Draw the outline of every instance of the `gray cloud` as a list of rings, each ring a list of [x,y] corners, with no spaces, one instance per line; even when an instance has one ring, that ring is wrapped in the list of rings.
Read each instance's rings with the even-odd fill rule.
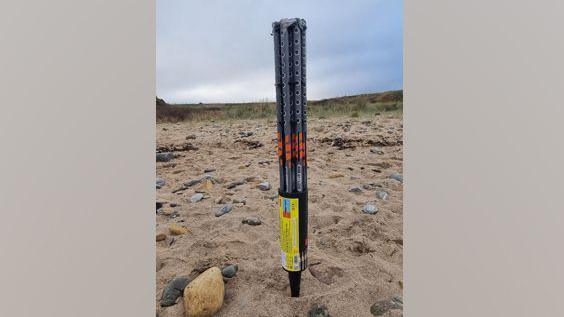
[[[272,22],[285,17],[301,17],[307,20],[308,84],[308,95],[312,100],[350,94],[379,91],[402,88],[403,12],[402,0],[309,1],[211,0],[205,1],[157,0],[157,95],[170,102],[241,102],[245,101],[274,100],[274,69],[273,40],[270,34]]]

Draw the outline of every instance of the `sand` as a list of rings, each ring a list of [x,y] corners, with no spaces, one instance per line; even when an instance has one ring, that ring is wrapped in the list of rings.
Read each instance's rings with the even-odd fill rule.
[[[370,306],[379,300],[387,300],[396,295],[402,296],[403,234],[402,182],[388,178],[394,172],[402,173],[403,160],[401,119],[382,115],[368,118],[348,118],[310,119],[308,128],[309,240],[310,269],[302,274],[301,298],[290,298],[287,274],[280,266],[277,190],[279,180],[276,156],[276,126],[274,120],[166,123],[157,123],[157,148],[176,148],[176,158],[169,162],[157,162],[157,175],[167,182],[157,193],[157,201],[166,202],[156,215],[156,233],[167,233],[167,240],[156,242],[156,309],[160,317],[185,315],[181,299],[175,306],[162,308],[159,301],[163,288],[170,279],[176,276],[194,275],[208,267],[238,263],[239,272],[226,283],[224,304],[216,316],[305,316],[314,304],[325,304],[331,316],[371,316]],[[215,202],[220,196],[229,201],[246,198],[246,204],[235,203],[231,212],[217,218],[213,213],[222,205]],[[210,173],[217,182],[202,183],[173,194],[186,181],[201,178],[207,168],[216,170]],[[168,225],[178,223],[189,228],[190,232],[173,238],[168,231]],[[256,216],[263,222],[260,226],[241,224],[242,218]],[[380,211],[373,215],[363,213],[362,208],[367,202],[376,205]],[[204,199],[195,203],[189,202],[196,190],[204,192]],[[261,191],[256,186],[265,180],[273,187],[268,191]],[[232,189],[225,188],[231,182],[248,179],[245,183]],[[370,153],[373,144],[380,144],[384,154]],[[375,193],[382,190],[390,194],[386,201],[379,199]],[[353,185],[362,187],[361,193],[348,192]],[[392,310],[386,315],[399,317],[402,311]],[[262,147],[252,148],[255,141],[261,142]],[[245,138],[239,132],[254,132]],[[180,205],[172,208],[169,203]]]

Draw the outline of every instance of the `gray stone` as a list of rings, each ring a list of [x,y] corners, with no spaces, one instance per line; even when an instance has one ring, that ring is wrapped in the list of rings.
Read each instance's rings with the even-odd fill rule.
[[[242,137],[248,137],[253,135],[255,133],[251,131],[241,131],[243,132],[239,132],[239,135]]]
[[[157,178],[156,181],[156,189],[160,189],[161,188],[166,184],[165,180],[161,178]]]
[[[395,303],[403,305],[403,299],[402,297],[398,295],[394,295],[392,298],[392,302],[396,302]]]
[[[269,183],[267,182],[263,182],[259,184],[258,187],[260,190],[265,191],[270,190],[270,188],[271,188]]]
[[[245,180],[247,182],[251,182],[255,181],[256,177],[257,176],[248,176],[250,177],[246,177]]]
[[[183,186],[187,188],[197,184],[200,183],[201,180],[199,179],[194,179],[196,180],[191,180],[184,183],[183,182]]]
[[[350,192],[358,193],[362,192],[362,189],[358,186],[354,186],[350,188],[349,191]]]
[[[236,181],[232,182],[229,184],[228,184],[226,188],[228,189],[232,189],[240,185],[241,185],[245,184],[245,180],[239,180],[241,181]]]
[[[379,154],[380,155],[384,154],[384,153],[381,147],[379,147],[375,146],[377,147],[372,147],[370,150],[371,153]]]
[[[370,312],[375,316],[381,316],[385,313],[389,311],[389,302],[387,301],[379,301],[375,303],[370,307]]]
[[[232,265],[229,265],[227,266],[222,269],[222,273],[223,277],[230,278],[234,277],[236,274],[238,270],[238,265],[236,264]]]
[[[331,317],[331,316],[328,311],[327,307],[323,304],[314,304],[308,313],[308,317]]]
[[[214,178],[211,174],[205,174],[200,178],[191,180],[184,182],[182,187],[174,192],[182,190],[189,188],[206,180],[210,180],[211,182],[215,184],[218,183],[218,180]]]
[[[230,204],[225,204],[215,212],[215,216],[218,217],[219,217],[225,214],[230,212],[232,210],[233,206]]]
[[[159,162],[168,162],[174,158],[174,157],[173,153],[169,152],[164,152],[162,153],[156,153],[156,161]]]
[[[200,178],[200,181],[203,181],[208,179],[212,181],[214,183],[218,182],[217,181],[213,176],[212,174],[206,173]]]
[[[247,217],[242,220],[242,223],[255,226],[256,225],[260,225],[262,223],[261,220],[255,217]]]
[[[369,214],[373,214],[377,213],[378,209],[375,205],[370,204],[366,204],[363,208],[362,211],[365,213]]]
[[[376,196],[382,200],[387,200],[389,196],[389,194],[387,192],[383,191],[378,191],[376,194]]]
[[[403,309],[403,304],[393,299],[391,300],[385,300],[379,301],[373,304],[370,308],[372,315],[377,316],[381,316],[385,314],[390,310],[395,309]]]
[[[401,174],[397,173],[393,172],[395,173],[392,173],[389,177],[392,179],[396,180],[400,182],[403,182],[403,178]]]
[[[247,199],[245,198],[234,198],[233,201],[233,203],[241,203],[245,205],[246,205]]]
[[[204,195],[201,193],[197,193],[191,197],[190,200],[193,204],[194,203],[198,202],[203,199]]]
[[[175,305],[178,298],[183,295],[184,288],[191,282],[191,278],[187,277],[176,277],[171,280],[167,284],[164,289],[161,297],[160,302],[161,307],[166,307],[170,306]]]

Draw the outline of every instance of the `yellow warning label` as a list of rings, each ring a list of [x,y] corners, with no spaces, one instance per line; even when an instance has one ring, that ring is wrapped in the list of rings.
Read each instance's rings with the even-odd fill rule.
[[[299,213],[298,198],[285,198],[279,195],[280,215],[280,240],[282,260],[282,266],[289,271],[301,271],[299,247]]]

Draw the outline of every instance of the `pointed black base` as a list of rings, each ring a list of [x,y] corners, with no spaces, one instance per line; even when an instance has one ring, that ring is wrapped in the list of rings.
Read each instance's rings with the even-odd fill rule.
[[[301,275],[301,271],[297,272],[288,272],[290,284],[291,292],[291,296],[294,297],[299,297],[300,289]]]

